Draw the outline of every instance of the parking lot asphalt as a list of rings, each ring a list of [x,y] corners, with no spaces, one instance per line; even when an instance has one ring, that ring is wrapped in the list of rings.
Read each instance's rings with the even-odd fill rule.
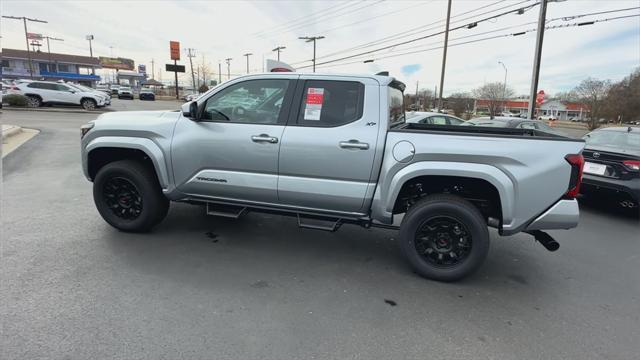
[[[578,229],[551,232],[561,244],[560,250],[551,254],[525,234],[501,238],[493,231],[489,258],[477,274],[459,283],[447,284],[424,280],[410,271],[396,245],[396,232],[345,225],[336,234],[297,228],[293,218],[251,213],[240,220],[207,217],[202,207],[174,203],[166,220],[150,234],[126,234],[113,229],[101,219],[93,204],[91,185],[82,175],[79,155],[79,126],[97,115],[3,111],[2,122],[40,130],[40,134],[3,159],[0,315],[2,326],[0,359],[13,359],[494,359],[637,359],[640,334],[640,225],[638,219],[599,205],[582,206]],[[127,108],[161,108],[164,102],[142,103],[135,99]]]

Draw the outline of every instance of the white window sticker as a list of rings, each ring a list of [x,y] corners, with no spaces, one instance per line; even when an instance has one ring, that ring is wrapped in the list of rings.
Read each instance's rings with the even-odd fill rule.
[[[321,113],[324,96],[324,88],[308,88],[305,107],[304,116],[304,120],[311,120],[316,121],[320,120]]]

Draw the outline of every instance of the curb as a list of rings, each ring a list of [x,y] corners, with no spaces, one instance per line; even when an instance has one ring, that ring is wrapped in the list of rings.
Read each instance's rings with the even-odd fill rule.
[[[11,126],[7,129],[2,129],[2,140],[4,141],[6,139],[19,133],[22,132],[22,128],[18,126],[8,125]]]
[[[70,113],[93,114],[100,114],[108,112],[113,112],[117,110],[107,110],[103,109],[91,111],[71,109],[59,108],[53,109],[55,108],[37,108],[19,107],[3,106],[2,110],[17,111],[22,111],[45,112],[49,112]]]

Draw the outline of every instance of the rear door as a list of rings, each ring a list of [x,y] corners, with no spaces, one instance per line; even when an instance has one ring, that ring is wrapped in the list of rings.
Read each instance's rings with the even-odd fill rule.
[[[372,192],[375,186],[371,179],[380,119],[379,83],[374,79],[345,77],[334,80],[327,80],[309,75],[302,76],[298,84],[294,105],[282,138],[279,161],[278,197],[281,204],[315,209],[359,213],[363,212],[363,203],[368,191]]]

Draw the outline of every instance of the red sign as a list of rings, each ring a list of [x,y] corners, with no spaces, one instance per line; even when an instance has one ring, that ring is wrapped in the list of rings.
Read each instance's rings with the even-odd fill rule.
[[[537,94],[536,99],[536,103],[537,105],[541,105],[544,101],[545,93],[543,90],[540,90]]]
[[[40,40],[44,39],[43,38],[42,34],[34,33],[27,32],[27,39]]]
[[[306,103],[308,104],[323,105],[324,89],[313,88],[309,88],[308,91]]]
[[[171,60],[180,60],[180,43],[176,41],[170,41],[170,56]]]

